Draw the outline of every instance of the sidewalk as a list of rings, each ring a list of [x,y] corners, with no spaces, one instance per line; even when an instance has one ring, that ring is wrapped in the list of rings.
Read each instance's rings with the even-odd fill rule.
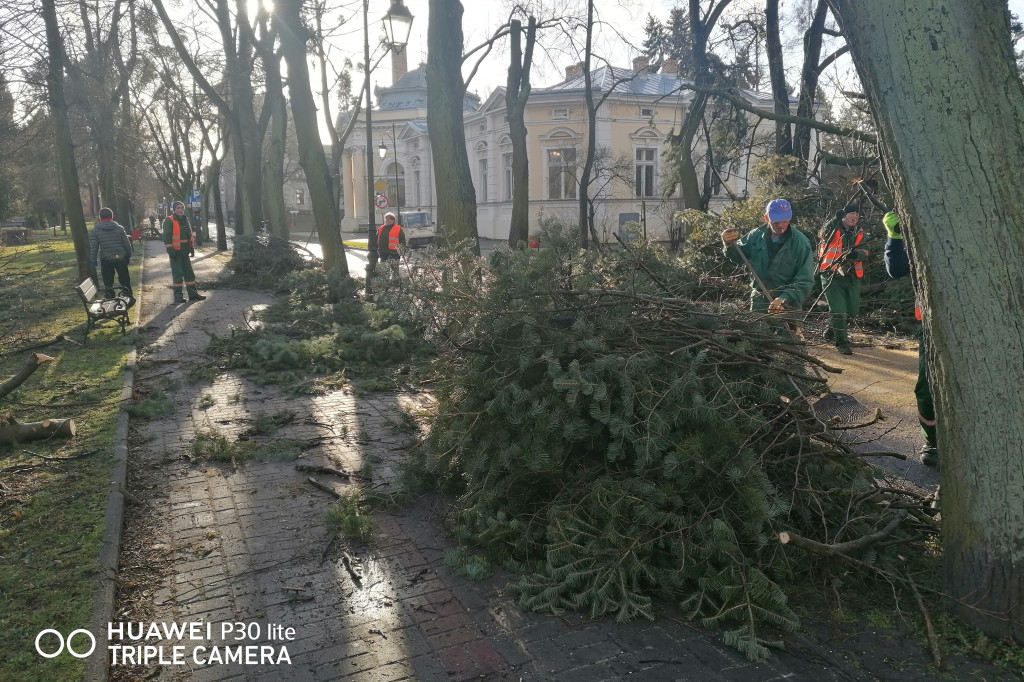
[[[206,301],[171,307],[170,272],[159,242],[148,240],[140,325],[145,345],[140,352],[136,390],[163,389],[174,401],[173,415],[151,420],[132,419],[128,489],[136,503],[127,507],[116,620],[147,624],[203,620],[214,624],[212,639],[147,641],[143,644],[185,647],[184,665],[114,665],[113,680],[375,680],[623,680],[852,680],[872,678],[802,637],[767,663],[754,665],[721,643],[718,633],[706,634],[670,612],[656,621],[616,625],[611,619],[590,622],[575,614],[559,618],[523,612],[504,590],[511,576],[501,574],[486,582],[472,582],[452,574],[441,558],[450,545],[443,532],[444,502],[430,497],[399,513],[376,516],[376,537],[369,548],[349,548],[325,527],[324,513],[334,498],[309,484],[293,461],[223,463],[190,461],[187,447],[198,430],[216,431],[232,440],[276,412],[290,411],[296,416],[276,436],[317,441],[298,461],[356,471],[372,469],[372,485],[385,490],[394,485],[409,437],[397,429],[397,406],[417,402],[417,395],[386,393],[359,396],[342,391],[327,395],[293,397],[227,373],[212,383],[189,384],[187,373],[202,357],[211,334],[229,335],[232,327],[244,327],[247,312],[270,301],[266,294],[217,288],[205,291]],[[203,646],[202,662],[212,658],[212,646],[271,645],[275,663],[197,665],[192,651]],[[215,279],[222,266],[209,249],[193,260],[200,283]],[[246,623],[255,636],[238,641],[221,636],[221,623]],[[294,639],[273,639],[267,637],[269,627],[294,628]],[[318,474],[319,481],[342,493],[351,483]],[[923,672],[903,671],[901,679],[925,679]],[[346,562],[363,576],[357,583],[345,566]],[[292,663],[279,662],[282,648]]]

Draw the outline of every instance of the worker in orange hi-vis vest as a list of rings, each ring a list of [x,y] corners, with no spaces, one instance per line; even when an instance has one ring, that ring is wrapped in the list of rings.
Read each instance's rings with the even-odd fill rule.
[[[406,240],[404,231],[400,225],[396,223],[396,217],[394,213],[389,212],[384,215],[384,224],[379,227],[377,233],[377,238],[378,252],[381,262],[385,262],[389,260],[399,261],[400,257],[399,252],[399,246],[405,246]]]
[[[868,249],[862,245],[864,233],[857,225],[859,218],[859,207],[855,204],[850,204],[836,213],[836,217],[825,224],[820,230],[819,263],[818,271],[831,314],[830,326],[826,335],[834,342],[838,353],[846,355],[852,354],[848,333],[849,321],[859,313],[860,307],[861,280],[864,274],[863,263],[868,258]]]
[[[200,295],[197,290],[194,272],[189,258],[194,255],[194,232],[185,213],[185,206],[180,200],[173,203],[172,213],[163,222],[163,240],[169,257],[172,276],[173,300],[171,306],[185,302],[183,289],[187,290],[189,302],[205,300],[206,296]]]

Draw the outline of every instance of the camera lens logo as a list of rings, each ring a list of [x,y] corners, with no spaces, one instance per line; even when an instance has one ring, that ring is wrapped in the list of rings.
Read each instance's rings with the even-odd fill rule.
[[[96,647],[96,640],[94,636],[90,631],[83,629],[78,629],[71,632],[66,639],[63,636],[59,631],[52,629],[45,629],[38,634],[35,640],[35,648],[38,654],[47,659],[54,658],[62,653],[65,648],[73,656],[80,659],[86,658],[92,654]],[[91,642],[89,649],[85,653],[76,652],[72,647],[72,641],[80,632],[88,637]],[[41,641],[46,634],[50,634],[55,635],[60,645],[52,652],[46,652],[41,647]]]

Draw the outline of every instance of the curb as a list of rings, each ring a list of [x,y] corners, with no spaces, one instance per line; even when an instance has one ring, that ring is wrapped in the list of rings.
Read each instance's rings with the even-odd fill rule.
[[[113,466],[105,516],[105,523],[100,545],[98,583],[88,629],[96,636],[97,648],[101,653],[89,657],[84,669],[83,682],[106,682],[109,672],[107,650],[107,624],[113,620],[116,597],[116,582],[124,515],[124,490],[127,471],[129,414],[123,407],[133,395],[135,367],[138,349],[134,347],[129,354],[120,397],[121,406],[118,415],[113,453]],[[142,285],[145,263],[145,245],[140,266],[136,302],[136,319],[132,329],[133,333],[138,329],[142,302]]]

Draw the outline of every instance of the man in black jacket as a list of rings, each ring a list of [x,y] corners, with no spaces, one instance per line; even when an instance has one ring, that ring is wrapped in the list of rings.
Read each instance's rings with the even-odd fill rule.
[[[135,304],[130,281],[129,264],[133,252],[131,241],[123,226],[114,221],[112,210],[104,207],[99,210],[99,219],[90,232],[90,261],[100,272],[105,290],[104,294],[107,299],[114,298],[113,279],[116,271],[119,282],[129,299],[129,306]]]

